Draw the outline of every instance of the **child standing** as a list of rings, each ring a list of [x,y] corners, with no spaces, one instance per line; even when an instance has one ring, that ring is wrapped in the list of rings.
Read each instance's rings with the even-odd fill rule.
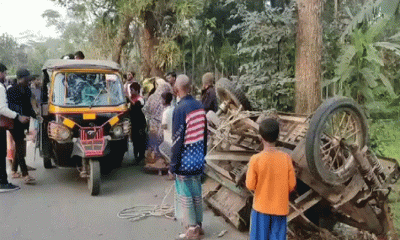
[[[296,179],[291,157],[287,154],[277,149],[275,145],[279,135],[279,123],[275,120],[270,118],[261,122],[259,129],[259,134],[261,135],[264,148],[262,152],[252,156],[250,160],[246,178],[246,187],[250,190],[254,191],[253,209],[251,215],[250,240],[286,239],[287,225],[287,216],[289,212],[289,193],[295,189],[296,183]]]
[[[162,95],[164,108],[162,119],[162,125],[164,141],[170,143],[172,147],[172,116],[174,108],[173,104],[172,106],[171,104],[173,97],[172,93],[168,92],[164,92]]]

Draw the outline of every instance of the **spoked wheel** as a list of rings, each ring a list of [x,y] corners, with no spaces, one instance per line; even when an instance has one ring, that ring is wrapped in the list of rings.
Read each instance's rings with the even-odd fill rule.
[[[220,105],[220,109],[224,109],[222,110],[225,111],[230,108],[238,109],[241,105],[242,106],[242,110],[252,110],[250,103],[242,90],[238,88],[236,88],[235,84],[231,81],[225,78],[222,78],[216,82],[216,93],[219,99]]]
[[[100,176],[101,178],[100,169],[100,165],[99,161],[91,159],[89,161],[89,172],[88,183],[88,187],[92,196],[95,196],[99,194],[100,190]]]
[[[355,161],[348,146],[351,145],[357,145],[360,149],[367,144],[368,134],[366,117],[355,102],[351,99],[340,97],[328,100],[319,107],[310,122],[309,128],[307,132],[306,141],[306,155],[309,168],[311,172],[316,178],[321,180],[330,185],[339,185],[348,181],[355,172],[357,168]]]

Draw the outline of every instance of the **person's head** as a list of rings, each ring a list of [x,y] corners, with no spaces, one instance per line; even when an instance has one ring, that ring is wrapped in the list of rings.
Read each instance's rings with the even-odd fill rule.
[[[166,74],[166,78],[167,82],[169,82],[172,87],[174,87],[176,80],[177,76],[175,72],[169,72]]]
[[[4,82],[6,78],[6,74],[7,68],[4,64],[0,63],[0,82],[3,83],[4,83]]]
[[[17,80],[16,78],[8,78],[10,79],[6,79],[5,84],[7,86],[11,86],[15,84],[16,84]]]
[[[41,80],[39,75],[32,75],[32,82],[31,82],[33,86],[34,87],[39,88],[41,85]]]
[[[173,94],[170,92],[165,92],[161,95],[163,99],[163,103],[165,106],[169,106],[173,98]]]
[[[136,75],[134,71],[128,71],[127,74],[127,81],[131,81],[135,78],[135,74]]]
[[[27,87],[32,79],[32,76],[31,76],[29,71],[28,70],[24,68],[19,68],[16,73],[17,77],[17,84],[24,87]]]
[[[203,88],[206,88],[214,85],[214,74],[210,72],[205,73],[202,77],[202,80]]]
[[[267,118],[260,123],[259,128],[259,133],[263,139],[265,141],[269,143],[275,143],[278,138],[279,134],[279,125],[278,121],[272,118]]]
[[[130,89],[132,94],[138,95],[140,93],[141,87],[139,83],[138,82],[134,82],[130,84]]]
[[[74,58],[80,60],[85,59],[85,56],[82,51],[77,51],[76,53],[75,51]]]
[[[183,74],[179,75],[178,75],[176,79],[175,86],[174,84],[175,91],[178,97],[181,98],[185,97],[185,96],[190,94],[191,88],[191,82],[188,76]]]

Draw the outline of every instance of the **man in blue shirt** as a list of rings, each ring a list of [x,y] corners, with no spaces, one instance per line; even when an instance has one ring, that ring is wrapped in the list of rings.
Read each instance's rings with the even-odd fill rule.
[[[190,95],[191,87],[191,82],[186,75],[179,75],[176,80],[175,87],[177,97],[181,99],[177,104],[173,113],[172,138],[173,142],[172,151],[172,157],[170,165],[170,172],[176,174],[175,186],[176,190],[175,209],[175,216],[182,220],[187,229],[186,233],[179,235],[179,239],[196,239],[204,234],[202,227],[203,216],[202,201],[201,178],[204,169],[207,141],[207,130],[206,115],[202,103],[196,100]]]

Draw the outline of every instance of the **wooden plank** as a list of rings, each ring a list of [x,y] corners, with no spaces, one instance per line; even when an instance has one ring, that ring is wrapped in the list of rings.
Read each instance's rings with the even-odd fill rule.
[[[205,159],[207,160],[205,161],[232,161],[247,162],[249,161],[251,156],[255,154],[251,153],[247,154],[240,154],[232,152],[227,152],[225,153],[214,153],[206,155]]]
[[[228,188],[234,192],[242,196],[251,196],[251,193],[246,189],[236,185],[235,183],[228,178],[225,177],[215,170],[208,166],[206,166],[205,170],[205,174],[209,177],[220,183],[222,185]]]
[[[230,171],[228,171],[214,163],[215,162],[209,161],[207,161],[207,165],[213,169],[213,170],[218,172],[220,174],[232,181],[234,180],[229,172]]]
[[[287,218],[288,220],[289,221],[290,221],[297,217],[301,215],[304,215],[304,212],[322,200],[322,197],[318,195],[318,196],[311,197],[312,194],[315,193],[315,192],[311,190],[313,192],[302,194],[307,196],[300,196],[302,199],[295,204],[290,203],[290,210],[291,210]]]
[[[223,217],[229,221],[237,228],[241,230],[245,230],[249,226],[250,220],[250,215],[251,203],[248,203],[248,196],[243,196],[236,193],[225,187],[221,187],[216,193],[208,198],[204,199],[207,204],[213,209],[220,213]]]

